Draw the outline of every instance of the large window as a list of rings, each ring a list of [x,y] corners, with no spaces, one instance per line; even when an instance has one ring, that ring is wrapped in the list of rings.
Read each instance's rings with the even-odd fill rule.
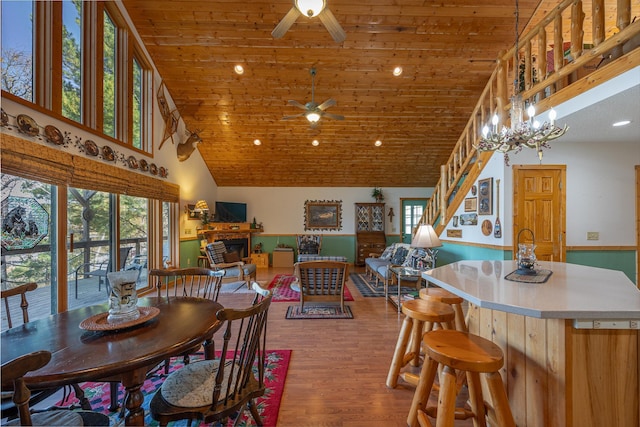
[[[81,122],[81,111],[82,95],[81,91],[82,83],[82,51],[81,47],[82,43],[82,2],[78,0],[71,1],[67,0],[62,2],[63,21],[62,30],[62,115],[77,122]]]
[[[116,28],[107,11],[104,12],[103,49],[103,132],[107,135],[115,137],[116,113],[116,88],[115,84],[116,80]]]
[[[1,1],[1,8],[2,19],[1,28],[2,45],[1,52],[1,89],[28,101],[33,102],[33,50],[33,6],[32,2],[8,1]]]
[[[152,69],[128,28],[115,2],[91,2],[80,0],[63,0],[46,2],[2,1],[1,27],[2,31],[2,89],[18,97],[103,133],[108,138],[134,149],[150,152],[152,148],[151,136],[153,93]],[[89,17],[97,17],[99,22],[87,21]]]

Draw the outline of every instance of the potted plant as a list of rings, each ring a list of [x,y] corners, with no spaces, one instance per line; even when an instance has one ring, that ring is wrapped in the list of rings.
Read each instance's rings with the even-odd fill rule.
[[[375,187],[372,191],[371,195],[378,203],[383,201],[384,200],[384,196],[382,192],[382,189],[378,187]]]

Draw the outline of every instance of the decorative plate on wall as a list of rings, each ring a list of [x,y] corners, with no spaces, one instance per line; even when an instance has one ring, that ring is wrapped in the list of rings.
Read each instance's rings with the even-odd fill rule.
[[[114,161],[115,159],[115,153],[111,147],[107,146],[103,146],[102,149],[102,156],[105,160],[110,161]]]
[[[86,140],[84,143],[84,148],[86,153],[91,156],[97,156],[99,153],[99,149],[97,145],[94,141],[90,140]]]
[[[24,114],[17,115],[17,124],[20,131],[30,136],[37,136],[39,133],[39,129],[37,123],[30,117]]]
[[[60,145],[64,144],[64,138],[60,130],[54,126],[50,125],[46,125],[44,129],[45,136],[48,141],[56,145]]]

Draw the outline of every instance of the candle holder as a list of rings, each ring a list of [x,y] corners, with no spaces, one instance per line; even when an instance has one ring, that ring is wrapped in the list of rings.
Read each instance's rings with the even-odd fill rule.
[[[107,275],[111,289],[109,297],[109,313],[107,317],[107,322],[111,324],[116,324],[136,320],[140,315],[137,305],[137,294],[136,283],[140,272],[136,270],[130,270],[128,271],[110,272]]]
[[[536,261],[535,248],[536,248],[534,234],[532,230],[524,228],[518,234],[517,239],[518,249],[517,258],[518,266],[517,273],[523,275],[535,275],[536,273],[535,269],[534,269]],[[521,243],[521,234],[527,230],[531,235],[532,243]]]

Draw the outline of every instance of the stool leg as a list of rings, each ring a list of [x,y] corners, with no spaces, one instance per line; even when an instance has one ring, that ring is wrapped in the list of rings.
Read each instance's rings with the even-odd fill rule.
[[[475,418],[474,427],[486,427],[486,415],[482,390],[482,386],[480,382],[480,378],[479,373],[467,371],[467,381],[469,393],[469,397],[473,413],[475,414]]]
[[[412,356],[411,365],[415,367],[419,366],[420,362],[420,353],[422,341],[423,331],[423,326],[424,322],[413,319],[413,325],[411,335],[411,345],[410,349]]]
[[[437,362],[429,358],[428,357],[425,361],[421,370],[419,381],[415,391],[407,420],[407,424],[411,427],[417,427],[418,423],[418,409],[425,410],[433,385],[438,366]]]
[[[410,333],[411,331],[413,320],[408,316],[406,316],[403,322],[395,349],[390,368],[388,374],[386,382],[387,387],[394,388],[397,386],[398,377],[401,367],[404,366],[403,360],[405,355]]]
[[[455,315],[455,325],[457,330],[463,332],[468,332],[468,329],[466,325],[465,320],[464,314],[462,308],[460,304],[453,304],[452,307],[453,307],[456,314]]]
[[[455,370],[448,366],[445,366],[442,371],[440,377],[440,388],[438,398],[438,405],[437,412],[436,427],[454,427],[455,414],[457,390],[456,379],[456,374]]]
[[[508,427],[514,427],[516,426],[510,407],[502,379],[498,371],[485,374],[486,379],[489,391],[490,391],[494,405],[494,409],[497,422],[498,425]]]

